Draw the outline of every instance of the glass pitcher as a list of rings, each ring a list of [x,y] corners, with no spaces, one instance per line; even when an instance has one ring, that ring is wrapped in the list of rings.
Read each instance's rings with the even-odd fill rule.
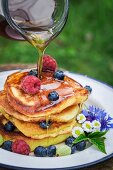
[[[14,40],[24,40],[22,36],[14,29],[11,28],[5,18],[2,11],[2,4],[1,6],[2,0],[0,0],[0,36],[2,36],[6,38],[8,38]]]
[[[35,1],[29,0],[0,0],[0,35],[11,39],[18,40],[22,40],[25,38],[26,40],[26,37],[23,36],[27,31],[40,33],[41,30],[46,30],[51,29],[53,32],[53,36],[51,37],[55,37],[60,33],[64,26],[66,22],[68,14],[68,0],[33,0]],[[13,28],[13,29],[8,25],[10,24]],[[8,8],[7,5],[6,5],[8,2]],[[17,29],[18,31],[18,32],[16,31]],[[4,12],[4,16],[3,14]],[[20,35],[19,33],[20,31]]]

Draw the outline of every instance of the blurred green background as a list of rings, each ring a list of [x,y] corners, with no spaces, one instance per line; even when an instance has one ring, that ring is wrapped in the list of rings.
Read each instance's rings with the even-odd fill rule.
[[[65,28],[61,34],[50,44],[46,52],[51,55],[57,60],[59,67],[78,73],[84,74],[100,80],[105,82],[113,86],[113,0],[70,0],[70,12],[68,22]],[[31,45],[26,42],[13,41],[0,37],[0,64],[13,63],[37,63],[37,53],[35,49]]]

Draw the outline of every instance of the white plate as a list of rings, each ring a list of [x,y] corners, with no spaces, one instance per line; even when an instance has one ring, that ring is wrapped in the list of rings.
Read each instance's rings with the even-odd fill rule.
[[[29,156],[25,156],[6,151],[2,149],[0,149],[0,166],[4,166],[9,168],[24,169],[38,169],[36,170],[43,169],[45,170],[50,169],[68,169],[66,170],[73,169],[77,169],[89,166],[103,161],[113,156],[113,141],[111,138],[113,135],[113,130],[110,130],[107,134],[106,147],[107,155],[106,155],[102,153],[97,150],[92,146],[83,151],[76,153],[72,155],[62,157],[46,158],[41,158]],[[67,72],[65,73],[68,75],[79,82],[84,86],[86,85],[90,85],[91,86],[93,90],[87,102],[88,105],[95,105],[100,107],[104,109],[109,113],[112,118],[113,116],[113,88],[108,86],[107,85],[92,79],[86,76],[76,74]],[[14,71],[10,71],[8,72],[4,72],[0,73],[0,90],[2,90],[6,77]]]

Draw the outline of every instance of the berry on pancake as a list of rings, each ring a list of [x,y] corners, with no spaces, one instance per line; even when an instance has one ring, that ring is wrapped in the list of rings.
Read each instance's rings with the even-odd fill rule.
[[[55,59],[48,55],[44,55],[43,58],[43,66],[42,70],[45,71],[50,71],[55,72],[57,68],[57,64]]]
[[[54,78],[60,80],[64,80],[65,75],[63,71],[57,70],[54,74]]]
[[[33,95],[37,93],[40,89],[41,85],[41,83],[40,79],[36,78],[38,77],[32,76],[26,76],[22,79],[21,83],[21,87],[25,93]]]
[[[27,74],[30,75],[38,77],[38,70],[36,69],[32,69],[34,70],[29,70],[31,71]]]
[[[4,130],[7,132],[13,132],[15,130],[15,126],[11,123],[13,122],[8,121],[10,122],[7,122],[4,126]]]
[[[53,91],[49,93],[48,98],[50,101],[55,101],[59,99],[59,94],[55,91]]]

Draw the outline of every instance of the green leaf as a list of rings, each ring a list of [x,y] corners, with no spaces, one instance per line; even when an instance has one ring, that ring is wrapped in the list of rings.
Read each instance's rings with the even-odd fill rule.
[[[96,138],[104,136],[108,131],[103,131],[105,132],[98,132],[90,133],[88,136],[88,138]]]
[[[104,140],[106,139],[103,137],[99,138],[101,137],[97,138],[92,138],[88,140],[93,144],[93,145],[97,147],[97,149],[98,149],[102,152],[106,154],[105,145]]]
[[[81,134],[79,137],[74,140],[73,144],[79,143],[80,142],[84,140],[88,140],[88,138],[85,134]]]
[[[90,142],[98,149],[102,152],[106,154],[105,145],[104,141],[105,141],[106,138],[103,136],[109,131],[104,131],[106,132],[95,132],[88,135],[84,134],[82,134],[77,138],[74,140],[73,144],[74,144],[87,140]]]

